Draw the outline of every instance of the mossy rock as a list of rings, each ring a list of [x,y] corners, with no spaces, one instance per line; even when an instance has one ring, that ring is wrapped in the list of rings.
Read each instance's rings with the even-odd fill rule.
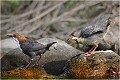
[[[73,78],[86,79],[105,79],[114,78],[116,79],[117,78],[118,80],[119,76],[119,68],[120,68],[119,64],[120,60],[120,56],[118,55],[114,52],[110,50],[106,50],[108,51],[96,51],[95,54],[90,55],[92,56],[85,56],[84,54],[80,54],[73,57],[70,62],[70,70],[69,70],[71,75],[72,75]]]

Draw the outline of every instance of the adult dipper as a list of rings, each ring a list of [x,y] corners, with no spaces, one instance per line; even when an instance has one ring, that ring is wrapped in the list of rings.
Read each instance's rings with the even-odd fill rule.
[[[25,37],[22,35],[18,33],[16,33],[12,35],[8,35],[9,37],[13,37],[17,39],[19,41],[20,47],[21,48],[23,53],[27,55],[31,58],[31,60],[28,64],[28,65],[25,66],[25,69],[29,67],[31,63],[37,55],[38,57],[39,55],[39,58],[34,65],[38,65],[38,63],[41,57],[41,54],[44,54],[48,49],[49,51],[49,49],[52,45],[56,43],[56,42],[49,43],[45,45],[42,44],[37,42],[38,41],[33,40],[29,40]]]

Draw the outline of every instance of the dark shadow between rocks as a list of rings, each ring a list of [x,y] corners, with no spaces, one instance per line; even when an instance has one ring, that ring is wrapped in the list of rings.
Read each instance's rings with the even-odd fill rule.
[[[43,65],[45,66],[43,66],[45,70],[48,74],[55,75],[56,75],[56,76],[61,74],[63,71],[63,69],[67,63],[67,60],[62,60],[60,61],[55,61],[49,62],[45,64]]]
[[[8,54],[4,56],[0,59],[1,63],[1,72],[2,72],[14,69],[21,66],[22,65],[24,65],[28,63],[26,62],[30,59],[22,54],[18,54],[18,56],[16,52],[16,54]],[[26,59],[25,60],[25,58],[26,58]]]

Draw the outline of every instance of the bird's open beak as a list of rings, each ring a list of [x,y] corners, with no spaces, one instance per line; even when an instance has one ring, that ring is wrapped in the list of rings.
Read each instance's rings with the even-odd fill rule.
[[[7,34],[8,37],[13,37],[15,36],[11,34]]]
[[[50,49],[47,50],[50,51]]]
[[[76,37],[72,37],[73,40],[77,40],[79,38]]]
[[[56,49],[58,48],[54,47],[55,50],[58,50]]]

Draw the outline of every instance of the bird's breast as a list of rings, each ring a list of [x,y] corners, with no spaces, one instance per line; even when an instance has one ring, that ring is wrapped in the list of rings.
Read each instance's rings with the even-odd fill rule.
[[[20,48],[25,52],[30,51],[28,50],[32,48],[32,44],[29,43],[29,42],[25,42],[20,44]]]
[[[98,45],[101,41],[102,39],[90,38],[89,38],[85,40],[84,43],[86,45]]]

